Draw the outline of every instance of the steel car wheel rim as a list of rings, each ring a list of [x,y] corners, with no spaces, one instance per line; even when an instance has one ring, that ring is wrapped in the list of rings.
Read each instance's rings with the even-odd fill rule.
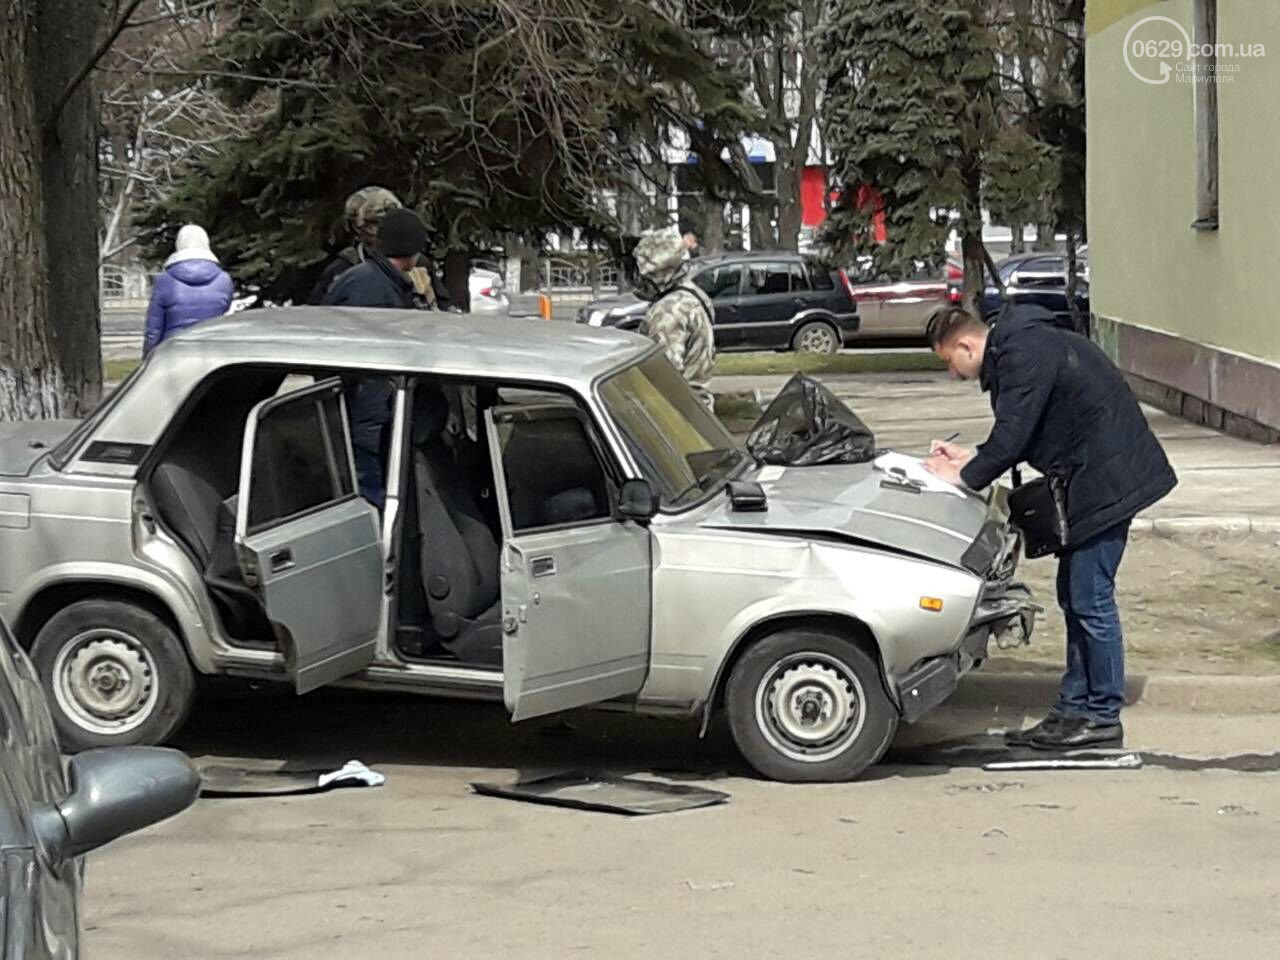
[[[772,748],[788,758],[802,762],[821,763],[839,756],[858,738],[866,722],[865,694],[860,680],[846,664],[827,654],[808,652],[795,654],[780,660],[765,674],[757,688],[755,700],[757,726]]]
[[[95,734],[117,735],[131,731],[143,724],[152,714],[158,701],[157,668],[152,655],[135,637],[114,629],[98,628],[78,635],[65,644],[54,661],[52,681],[54,698],[61,710],[80,727]]]
[[[832,351],[834,339],[830,331],[825,328],[814,328],[804,332],[800,339],[800,347],[802,352],[817,353],[828,353]]]

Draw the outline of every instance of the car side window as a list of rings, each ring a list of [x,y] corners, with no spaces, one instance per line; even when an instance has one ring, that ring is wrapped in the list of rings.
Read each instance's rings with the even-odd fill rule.
[[[742,275],[742,266],[738,264],[729,264],[715,267],[705,270],[694,278],[694,282],[699,286],[713,299],[728,299],[738,296],[740,291]]]
[[[258,422],[254,441],[247,517],[249,531],[254,532],[353,496],[355,492],[343,422],[340,392],[336,387],[328,391],[311,393],[267,409]]]
[[[789,265],[785,263],[752,263],[749,269],[749,280],[748,293],[756,295],[786,294],[790,288],[790,278]]]
[[[495,419],[512,528],[517,533],[612,518],[611,490],[608,477],[587,423],[575,408],[547,406],[528,410],[495,411]]]
[[[791,291],[806,291],[810,290],[810,284],[803,265],[799,263],[791,263],[790,268]]]
[[[808,263],[807,266],[813,289],[820,291],[827,291],[835,289],[835,283],[831,271],[815,263]]]

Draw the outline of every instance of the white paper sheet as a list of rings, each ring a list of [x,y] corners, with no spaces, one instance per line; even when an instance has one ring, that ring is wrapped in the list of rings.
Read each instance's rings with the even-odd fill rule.
[[[927,491],[951,494],[963,498],[966,494],[961,488],[929,472],[921,459],[904,454],[893,452],[886,452],[875,459],[873,466],[887,474],[891,471],[901,470],[906,480],[917,484]]]

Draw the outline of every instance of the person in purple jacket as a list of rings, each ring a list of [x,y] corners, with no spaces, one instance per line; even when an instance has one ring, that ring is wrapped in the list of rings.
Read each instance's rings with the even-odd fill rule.
[[[143,356],[147,354],[161,342],[174,334],[203,320],[225,314],[229,309],[234,293],[233,282],[212,251],[206,231],[198,225],[189,224],[182,227],[177,236],[174,253],[166,260],[164,272],[156,278],[147,314]]]

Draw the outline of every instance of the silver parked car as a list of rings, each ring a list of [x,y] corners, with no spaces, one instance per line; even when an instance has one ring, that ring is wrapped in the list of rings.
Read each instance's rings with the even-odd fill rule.
[[[464,317],[378,310],[294,308],[208,321],[165,343],[85,422],[0,426],[0,598],[50,693],[60,734],[69,747],[162,742],[184,721],[199,676],[289,679],[300,694],[331,682],[457,697],[502,699],[515,720],[596,704],[654,714],[703,716],[724,708],[740,751],[760,773],[783,780],[839,780],[855,776],[883,754],[897,726],[945,700],[962,674],[986,658],[989,638],[1022,639],[1030,632],[1034,608],[1013,577],[1018,545],[1001,498],[929,492],[864,466],[760,468],[695,397],[655,345],[634,334],[499,318],[478,326]],[[359,496],[351,427],[369,444],[370,396],[383,398],[380,461],[387,496],[381,512]]]
[[[72,960],[79,956],[82,855],[117,838],[180,812],[196,800],[199,778],[187,758],[176,751],[141,747],[88,751],[72,759],[65,774],[45,696],[31,664],[0,619],[0,859],[0,957],[4,960]]]

